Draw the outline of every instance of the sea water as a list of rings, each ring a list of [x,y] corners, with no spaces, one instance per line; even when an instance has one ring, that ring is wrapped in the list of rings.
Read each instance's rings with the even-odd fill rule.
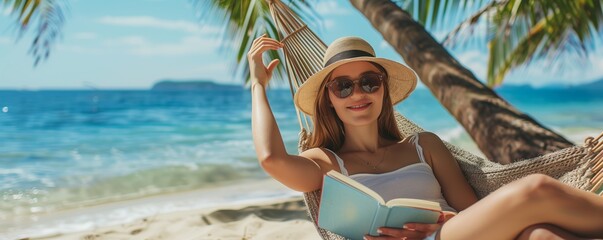
[[[34,219],[39,215],[151,196],[198,189],[221,187],[268,178],[258,165],[254,150],[251,129],[251,97],[248,89],[234,89],[230,88],[182,92],[88,90],[56,91],[0,91],[0,193],[0,231],[14,225],[14,219]],[[579,144],[585,137],[603,132],[603,95],[596,91],[568,89],[554,89],[504,88],[498,91],[505,99],[543,124]],[[418,89],[404,102],[395,107],[398,111],[424,128],[453,143],[476,151],[475,146],[463,129],[426,89]],[[286,90],[269,90],[268,96],[288,152],[296,154],[299,126],[290,91]]]

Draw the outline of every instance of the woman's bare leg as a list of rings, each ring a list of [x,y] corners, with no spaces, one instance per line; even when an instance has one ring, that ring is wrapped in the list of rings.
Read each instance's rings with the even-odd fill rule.
[[[603,237],[603,199],[597,195],[570,187],[547,176],[539,174],[535,174],[511,183],[492,193],[447,222],[441,230],[441,239],[447,240],[462,239],[514,239],[525,229],[536,224],[548,223],[584,237]]]
[[[576,236],[572,233],[568,232],[565,230],[558,227],[547,224],[540,224],[534,225],[529,227],[520,233],[516,240],[576,240],[585,240],[583,238]]]

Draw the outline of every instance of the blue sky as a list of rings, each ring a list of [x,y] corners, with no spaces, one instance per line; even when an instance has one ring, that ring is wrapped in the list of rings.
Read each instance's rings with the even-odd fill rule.
[[[220,51],[222,26],[216,21],[200,22],[189,0],[138,0],[120,1],[116,0],[96,1],[70,0],[62,38],[52,51],[50,58],[33,68],[33,58],[27,54],[32,37],[26,36],[17,42],[14,20],[6,11],[0,12],[0,89],[83,89],[87,88],[114,89],[146,89],[160,79],[207,79],[230,84],[241,84],[243,80],[234,76],[232,66],[235,56],[226,51]],[[321,28],[316,30],[321,38],[328,43],[339,37],[351,35],[363,37],[371,43],[379,56],[401,61],[401,57],[394,51],[372,27],[369,22],[346,1],[322,0],[316,6],[317,11],[322,17]],[[603,52],[600,46],[585,62],[572,65],[561,70],[551,70],[552,66],[537,62],[528,68],[516,70],[507,77],[506,84],[528,84],[539,86],[550,84],[578,84],[603,78]],[[460,50],[452,50],[453,55],[474,72],[478,78],[484,79],[486,74],[487,50],[479,47],[473,47]],[[445,32],[436,32],[436,38],[441,38]]]

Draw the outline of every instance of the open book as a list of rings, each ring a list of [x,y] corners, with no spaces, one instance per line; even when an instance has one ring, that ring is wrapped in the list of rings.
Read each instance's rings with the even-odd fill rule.
[[[372,190],[347,176],[332,170],[327,173],[324,178],[318,218],[318,225],[325,229],[350,239],[362,239],[365,234],[369,234],[374,236],[378,236],[377,229],[380,227],[391,227],[400,228],[406,223],[436,223],[443,212],[439,203],[425,200],[404,198],[395,199],[385,202],[381,196]]]

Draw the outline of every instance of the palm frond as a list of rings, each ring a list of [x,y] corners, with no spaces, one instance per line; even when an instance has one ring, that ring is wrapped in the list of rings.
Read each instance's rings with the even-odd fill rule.
[[[542,46],[541,44],[546,36],[545,32],[544,22],[541,22],[540,26],[535,28],[527,35],[516,43],[509,41],[500,40],[495,38],[490,41],[489,43],[488,78],[488,85],[495,86],[502,83],[506,74],[513,68],[517,66],[521,63],[529,63],[530,59],[533,58],[535,53],[540,50]]]
[[[556,0],[494,0],[484,1],[480,0],[468,1],[451,0],[433,1],[409,0],[398,0],[399,5],[404,9],[412,13],[415,18],[432,31],[441,31],[452,23],[460,22],[444,37],[443,44],[448,47],[455,47],[466,46],[471,39],[481,43],[487,43],[489,51],[488,73],[487,78],[488,84],[493,86],[501,84],[506,74],[518,66],[529,65],[532,61],[545,59],[549,62],[554,62],[565,54],[586,57],[589,51],[593,49],[597,38],[601,38],[603,18],[603,9],[601,0],[582,0],[578,1]],[[483,27],[476,31],[479,26]]]
[[[488,12],[487,9],[479,9],[487,5],[492,0],[474,0],[470,1],[462,0],[395,0],[394,2],[403,9],[411,14],[415,19],[417,21],[432,31],[444,31],[452,25],[456,25],[459,29],[451,32],[459,32],[463,29],[469,29],[474,26],[473,22],[479,19],[484,14]],[[452,38],[450,32],[445,39]],[[467,16],[472,16],[468,18]]]
[[[268,1],[262,0],[193,0],[194,5],[202,14],[201,18],[205,19],[209,18],[220,19],[226,30],[222,38],[222,42],[229,43],[224,46],[231,46],[235,44],[234,49],[222,49],[236,53],[236,61],[234,65],[234,75],[243,74],[246,83],[249,82],[249,67],[245,57],[254,39],[264,34],[272,38],[279,39],[279,33],[274,23],[271,18]],[[292,0],[287,2],[292,10],[301,18],[309,22],[316,21],[318,17],[307,1],[296,1]],[[282,80],[286,77],[284,65],[279,63],[274,73],[276,78]],[[269,51],[265,60],[279,59],[284,64],[283,57],[274,51]]]
[[[68,8],[67,3],[62,0],[4,0],[2,3],[3,7],[9,9],[10,13],[16,20],[19,26],[18,32],[18,40],[29,31],[35,31],[35,36],[30,46],[29,53],[34,57],[34,66],[36,66],[43,60],[48,58],[52,49],[60,35],[65,19],[64,11]],[[33,27],[36,30],[29,30]]]
[[[452,30],[446,35],[442,42],[444,46],[451,47],[455,47],[456,44],[463,41],[459,41],[459,37],[463,35],[465,36],[469,35],[473,35],[475,29],[482,18],[487,18],[493,14],[500,5],[505,4],[509,0],[503,0],[501,1],[493,1],[483,6],[460,23]],[[487,37],[487,34],[482,35]]]
[[[501,84],[504,78],[509,71],[517,66],[526,65],[537,59],[545,59],[552,63],[559,60],[561,55],[572,54],[584,58],[588,55],[589,50],[593,49],[595,40],[601,37],[603,17],[603,9],[599,0],[570,1],[557,0],[537,1],[512,0],[500,6],[493,18],[492,23],[496,28],[492,29],[493,33],[489,42],[490,52],[488,70],[488,84],[494,86]]]

